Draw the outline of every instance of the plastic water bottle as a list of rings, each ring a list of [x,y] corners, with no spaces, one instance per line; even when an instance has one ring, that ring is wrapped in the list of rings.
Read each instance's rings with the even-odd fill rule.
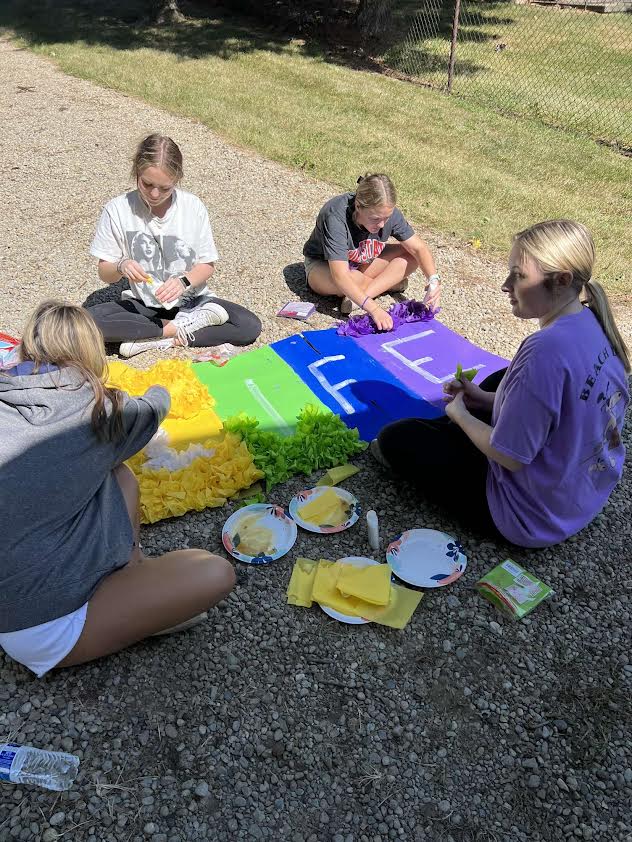
[[[40,786],[47,789],[57,791],[66,790],[70,788],[77,774],[79,765],[79,758],[70,754],[43,750],[29,746],[22,746],[10,743],[4,744],[0,743],[0,781]]]

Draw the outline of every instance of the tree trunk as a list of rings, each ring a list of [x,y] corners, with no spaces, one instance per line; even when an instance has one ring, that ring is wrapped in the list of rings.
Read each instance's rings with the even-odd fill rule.
[[[167,25],[182,22],[185,18],[179,9],[178,0],[157,0],[154,4],[154,18],[157,24],[162,25]]]
[[[363,39],[366,40],[378,37],[387,30],[391,20],[393,4],[393,0],[360,0],[359,7],[355,17],[355,24],[359,30]]]

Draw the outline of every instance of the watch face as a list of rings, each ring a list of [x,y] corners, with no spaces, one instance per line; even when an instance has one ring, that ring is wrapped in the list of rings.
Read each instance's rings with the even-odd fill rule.
[[[190,287],[191,285],[191,283],[189,279],[185,276],[181,276],[180,280],[181,280],[185,287]]]

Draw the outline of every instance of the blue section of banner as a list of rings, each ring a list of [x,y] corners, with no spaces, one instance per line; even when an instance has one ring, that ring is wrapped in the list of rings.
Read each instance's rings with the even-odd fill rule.
[[[373,439],[385,424],[407,417],[435,418],[443,413],[442,408],[432,405],[413,392],[349,337],[339,337],[334,328],[296,335],[272,344],[274,350],[296,373],[317,397],[334,412],[351,428],[357,427],[361,438],[368,440]]]

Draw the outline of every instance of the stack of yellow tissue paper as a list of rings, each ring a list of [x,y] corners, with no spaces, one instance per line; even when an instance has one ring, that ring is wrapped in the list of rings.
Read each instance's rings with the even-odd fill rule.
[[[287,591],[288,604],[310,608],[314,601],[347,615],[358,616],[370,621],[400,629],[406,626],[424,594],[390,582],[391,570],[386,564],[362,567],[325,560],[316,561],[299,557],[294,566]]]

